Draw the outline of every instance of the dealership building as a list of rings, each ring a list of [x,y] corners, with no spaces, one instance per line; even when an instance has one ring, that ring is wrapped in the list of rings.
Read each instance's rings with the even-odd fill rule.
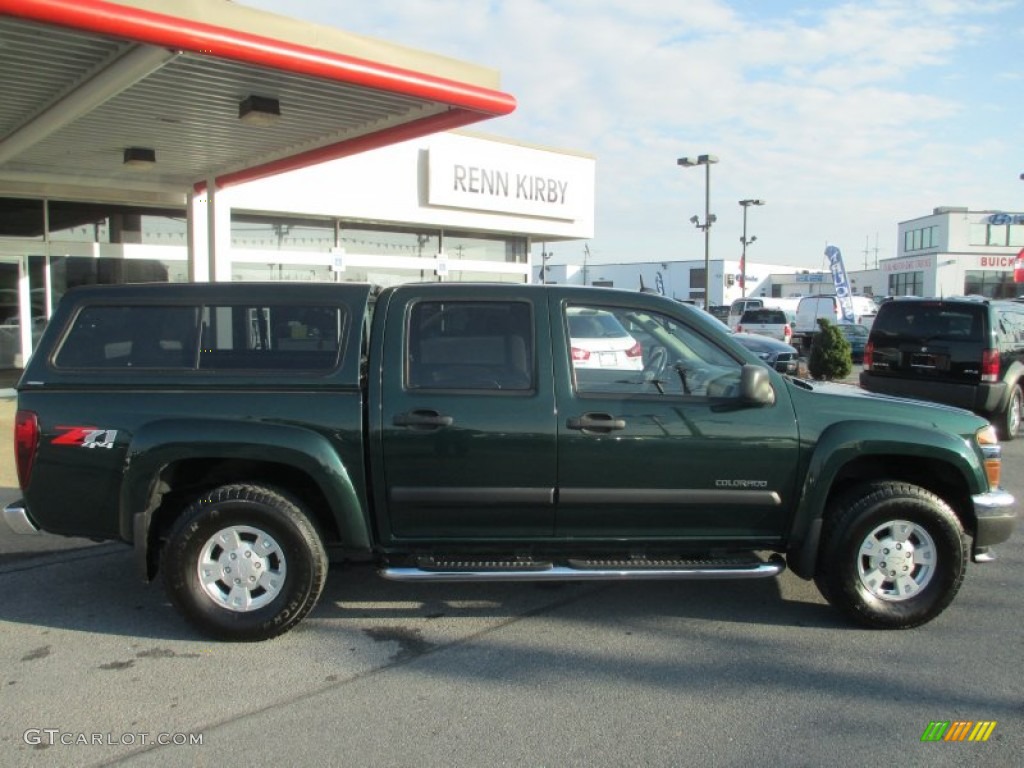
[[[992,298],[1010,298],[1024,294],[1024,284],[1014,283],[1014,264],[1024,253],[1024,213],[999,211],[973,211],[965,207],[937,206],[931,214],[898,223],[898,252],[893,258],[879,259],[873,268],[851,269],[857,262],[846,253],[846,269],[852,293],[875,296],[935,296],[974,295]],[[706,289],[712,306],[725,305],[745,295],[784,298],[835,292],[831,272],[759,263],[748,259],[744,270],[739,260],[709,259],[710,281],[706,284],[704,260],[671,260],[610,264],[549,265],[535,267],[535,278],[540,281],[655,290],[673,298],[703,304]]]
[[[899,251],[895,258],[882,260],[879,266],[887,295],[916,295],[921,296],[978,295],[993,298],[1017,297],[1019,287],[1014,281],[1014,262],[1024,248],[1024,213],[1012,213],[1001,211],[971,211],[966,207],[936,207],[931,214],[899,223]]]
[[[469,131],[468,126],[512,112],[516,100],[498,89],[499,75],[490,69],[217,0],[0,0],[0,75],[5,83],[5,105],[0,117],[0,370],[22,365],[62,293],[79,285],[149,281],[370,281],[380,285],[417,280],[530,281],[532,243],[591,238],[594,231],[594,158],[580,153],[530,145]]]

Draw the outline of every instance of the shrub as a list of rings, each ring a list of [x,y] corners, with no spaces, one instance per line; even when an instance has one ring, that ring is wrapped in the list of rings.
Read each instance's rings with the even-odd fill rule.
[[[852,370],[851,348],[848,341],[837,326],[833,324],[826,318],[817,319],[819,330],[813,335],[807,369],[814,380],[830,380],[846,378]]]

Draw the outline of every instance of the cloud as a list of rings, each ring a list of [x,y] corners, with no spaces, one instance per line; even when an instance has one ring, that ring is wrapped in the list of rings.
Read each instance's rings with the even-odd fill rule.
[[[825,240],[860,242],[879,233],[885,256],[894,255],[897,221],[927,214],[938,204],[993,205],[1013,206],[1021,198],[1017,174],[1024,166],[1015,136],[1024,115],[1012,84],[1023,76],[1017,53],[1024,26],[1020,0],[851,0],[847,2],[744,3],[707,0],[667,3],[662,0],[491,0],[384,0],[346,5],[341,15],[334,0],[250,0],[250,4],[499,69],[503,88],[519,100],[516,112],[480,128],[517,139],[587,152],[597,156],[597,234],[590,250],[607,261],[692,256],[702,245],[685,220],[703,204],[703,178],[674,164],[679,155],[711,152],[722,158],[712,171],[716,240],[738,242],[741,214],[735,200],[753,196],[767,198],[768,206],[757,211],[758,242],[752,258],[816,266]],[[977,100],[978,82],[1000,82],[1008,102]],[[999,71],[986,71],[986,53],[1006,50]],[[977,120],[981,110],[994,111],[996,120]],[[1006,155],[1015,156],[1020,169],[1006,168]]]

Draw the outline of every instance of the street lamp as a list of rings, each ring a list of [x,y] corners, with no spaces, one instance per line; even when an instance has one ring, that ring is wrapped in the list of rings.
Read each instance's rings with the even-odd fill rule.
[[[690,167],[703,165],[705,169],[705,209],[704,224],[700,223],[699,217],[693,216],[690,220],[697,228],[703,230],[705,241],[704,253],[705,271],[705,285],[704,308],[708,309],[710,305],[710,277],[709,254],[710,230],[712,224],[716,221],[716,217],[709,212],[710,199],[710,166],[719,161],[716,155],[704,154],[696,157],[682,157],[677,160],[677,164],[684,167]]]
[[[742,252],[740,264],[740,273],[741,297],[745,297],[746,288],[745,284],[746,272],[746,249],[748,245],[757,240],[756,236],[747,237],[747,210],[750,205],[760,206],[764,205],[765,201],[761,199],[745,199],[739,201],[739,205],[743,207],[743,234],[741,238],[742,248]]]

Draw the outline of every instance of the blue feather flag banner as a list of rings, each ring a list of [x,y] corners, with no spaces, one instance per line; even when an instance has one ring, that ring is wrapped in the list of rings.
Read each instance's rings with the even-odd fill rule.
[[[825,254],[829,261],[837,298],[838,298],[842,312],[842,322],[851,324],[855,323],[855,316],[850,287],[841,252],[838,247],[830,245],[826,247]]]

